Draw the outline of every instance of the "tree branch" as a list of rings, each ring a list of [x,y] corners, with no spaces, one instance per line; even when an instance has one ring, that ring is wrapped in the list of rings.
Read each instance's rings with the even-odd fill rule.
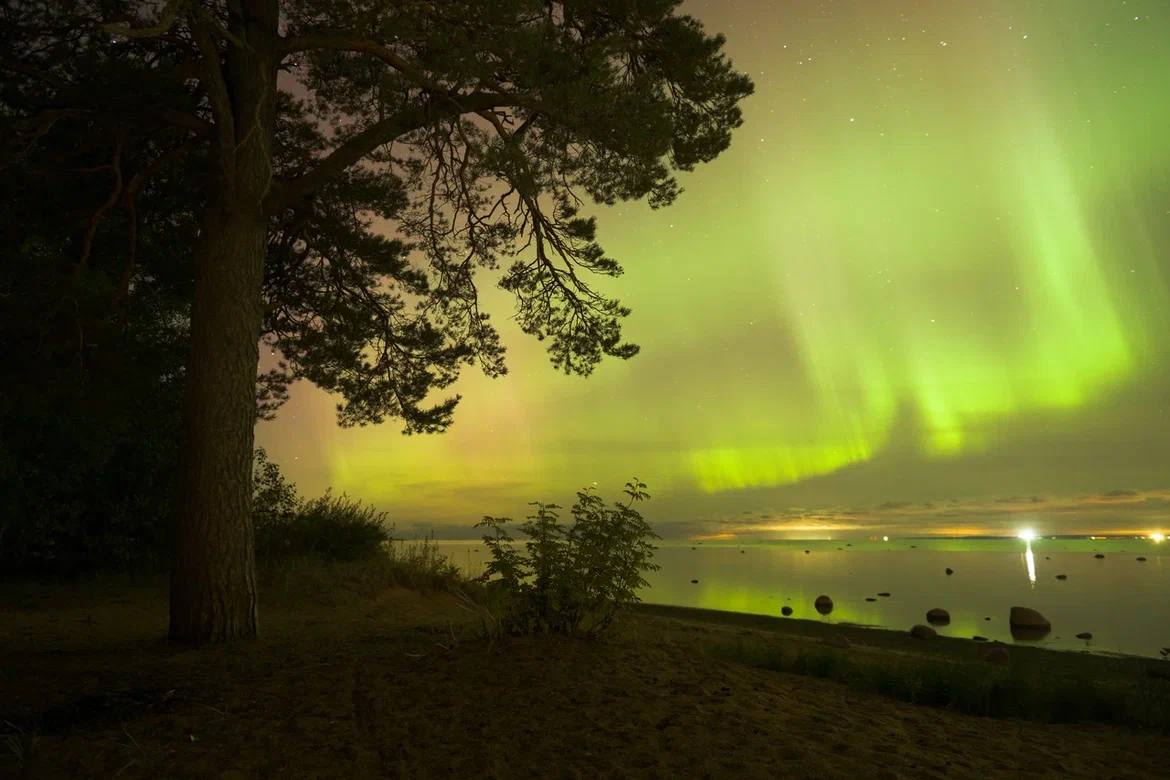
[[[133,176],[126,185],[122,197],[122,202],[127,215],[127,261],[110,305],[115,309],[128,297],[130,285],[137,265],[138,222],[135,198],[149,179],[168,163],[181,157],[195,145],[195,140],[191,139],[159,156],[148,165]],[[123,319],[127,315],[123,310]]]
[[[136,28],[127,23],[115,23],[103,25],[103,29],[110,34],[127,38],[152,38],[164,36],[173,26],[182,8],[183,3],[179,0],[169,0],[161,11],[159,21],[154,25],[140,28]]]
[[[183,111],[170,109],[163,109],[158,112],[158,117],[164,122],[174,127],[189,130],[199,136],[208,138],[212,136],[215,128],[212,124],[197,116]]]
[[[98,226],[105,212],[115,205],[123,192],[123,175],[121,167],[121,159],[123,144],[120,139],[115,148],[112,160],[108,167],[114,179],[114,183],[108,198],[95,211],[90,218],[84,238],[79,258],[75,266],[74,281],[76,282],[89,260]]]
[[[313,170],[294,179],[275,185],[265,203],[265,212],[272,214],[301,200],[381,146],[437,120],[454,117],[464,113],[476,113],[493,108],[514,107],[534,108],[535,102],[530,96],[495,93],[476,92],[465,95],[435,96],[435,102],[404,109],[370,126],[347,140],[322,159]]]
[[[374,40],[355,37],[320,34],[297,36],[286,39],[281,49],[281,56],[303,51],[319,50],[345,51],[368,54],[381,60],[412,80],[419,86],[435,92],[443,92],[447,89],[432,79],[422,70],[392,50]]]
[[[236,140],[234,114],[230,95],[220,63],[219,50],[211,36],[202,15],[196,12],[191,14],[189,21],[193,37],[200,52],[204,71],[202,79],[213,113],[218,140],[219,154],[217,155],[219,164],[229,170],[234,167]]]

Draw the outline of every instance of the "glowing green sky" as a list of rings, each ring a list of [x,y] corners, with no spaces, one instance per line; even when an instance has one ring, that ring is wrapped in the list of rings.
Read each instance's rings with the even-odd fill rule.
[[[512,373],[499,381],[468,374],[456,388],[466,396],[451,431],[439,437],[401,437],[396,424],[353,430],[336,428],[331,399],[311,387],[298,387],[278,422],[259,426],[258,438],[306,494],[331,486],[388,508],[401,529],[465,528],[483,514],[519,513],[529,498],[568,501],[573,489],[596,481],[611,493],[634,473],[653,488],[649,515],[668,533],[714,532],[804,534],[885,527],[921,530],[1000,528],[1025,520],[1059,531],[1170,527],[1170,503],[1160,489],[1170,487],[1170,347],[1170,7],[1160,0],[737,2],[690,3],[685,8],[727,35],[730,56],[756,80],[757,92],[745,105],[746,121],[726,155],[683,180],[687,191],[674,207],[656,213],[639,203],[599,212],[602,241],[628,272],[611,286],[635,310],[625,328],[644,351],[629,363],[608,362],[587,380],[555,374],[540,348],[510,323],[508,298],[494,290],[486,296],[508,341]],[[1118,489],[1144,490],[1126,511],[1091,496]]]

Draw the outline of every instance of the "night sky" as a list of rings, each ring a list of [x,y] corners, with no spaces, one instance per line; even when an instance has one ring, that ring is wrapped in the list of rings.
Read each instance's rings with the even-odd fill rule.
[[[508,344],[511,374],[495,381],[469,371],[455,389],[465,395],[452,429],[445,435],[402,437],[399,424],[344,430],[336,426],[332,398],[301,384],[276,422],[259,425],[258,441],[308,496],[332,487],[386,508],[402,532],[460,536],[483,514],[523,514],[528,499],[571,503],[573,490],[595,482],[611,497],[630,476],[640,476],[655,497],[645,512],[665,536],[732,534],[745,538],[1006,531],[1028,524],[1042,533],[1170,531],[1170,10],[1164,0],[751,2],[732,0],[683,5],[713,30],[725,33],[733,62],[757,83],[729,152],[682,180],[686,191],[674,207],[655,212],[641,202],[598,211],[602,243],[627,272],[606,286],[634,309],[625,333],[643,349],[631,362],[607,361],[588,379],[559,375],[540,347],[510,322],[511,301],[484,276],[485,300]]]

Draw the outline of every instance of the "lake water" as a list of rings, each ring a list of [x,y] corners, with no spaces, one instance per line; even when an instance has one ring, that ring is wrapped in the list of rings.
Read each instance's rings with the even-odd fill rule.
[[[739,545],[661,542],[654,560],[662,567],[647,577],[651,584],[639,594],[646,602],[779,616],[784,605],[792,607],[795,618],[908,630],[913,624],[926,623],[925,612],[938,606],[950,612],[951,624],[936,627],[940,634],[958,637],[982,636],[1010,643],[1009,610],[1013,605],[1037,609],[1053,624],[1051,634],[1030,644],[1054,648],[1158,657],[1161,648],[1170,647],[1170,543],[1140,539],[1039,539],[1027,544],[1020,540],[900,539],[887,542],[795,541]],[[438,542],[441,551],[471,574],[481,573],[488,557],[486,549],[476,541]],[[833,598],[833,612],[820,616],[812,604],[821,593]],[[1087,642],[1074,636],[1084,631],[1094,634]]]

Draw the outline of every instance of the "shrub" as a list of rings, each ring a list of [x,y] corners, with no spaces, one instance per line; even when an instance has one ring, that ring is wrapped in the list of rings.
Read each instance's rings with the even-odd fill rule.
[[[334,496],[328,491],[321,497],[307,501],[300,500],[294,485],[284,478],[276,464],[269,461],[264,449],[257,449],[254,462],[253,517],[257,558],[264,561],[280,557],[307,557],[327,560],[348,561],[371,557],[385,551],[386,542],[390,540],[390,528],[385,513],[345,495]]]
[[[256,528],[256,550],[258,559],[269,559],[276,557],[311,557],[329,560],[354,560],[371,557],[384,551],[385,543],[390,540],[390,527],[386,520],[386,514],[345,495],[333,496],[328,490],[324,496],[302,503],[292,514],[275,516]]]
[[[594,635],[608,627],[621,607],[639,600],[635,591],[647,584],[642,574],[658,568],[652,561],[655,534],[633,505],[649,498],[645,484],[635,479],[625,485],[626,502],[609,507],[589,489],[577,493],[577,500],[571,510],[573,524],[567,527],[559,522],[558,505],[533,502],[536,511],[519,528],[528,538],[521,549],[503,527],[510,519],[487,516],[477,525],[492,531],[483,539],[492,557],[484,575],[489,606],[497,612],[500,629],[513,633],[555,632],[573,635]]]
[[[301,500],[297,494],[295,485],[285,479],[277,465],[269,460],[266,451],[262,448],[256,448],[254,455],[253,478],[253,522],[258,536],[270,527],[289,524],[300,508]]]

